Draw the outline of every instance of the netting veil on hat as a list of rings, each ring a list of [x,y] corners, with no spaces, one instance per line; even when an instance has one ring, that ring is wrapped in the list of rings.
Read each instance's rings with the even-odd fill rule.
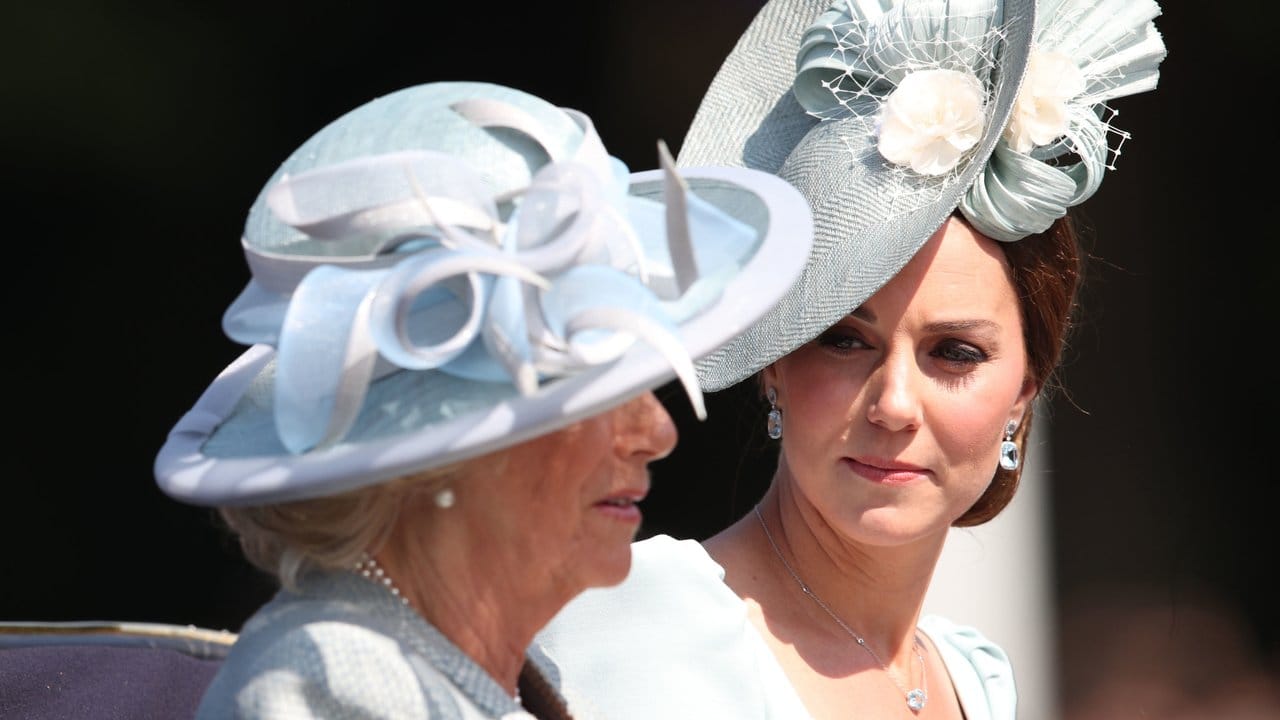
[[[401,90],[347,113],[299,148],[266,185],[250,213],[243,243],[253,278],[223,317],[227,335],[253,348],[227,369],[172,432],[155,465],[161,488],[178,499],[205,504],[261,503],[328,494],[482,454],[594,414],[674,377],[681,379],[699,418],[705,413],[692,362],[764,312],[797,274],[808,246],[808,213],[799,194],[776,177],[737,168],[677,169],[661,147],[662,170],[634,174],[606,152],[587,116],[510,89],[479,83],[439,83]],[[798,223],[804,235],[781,245],[772,222]],[[783,281],[765,278],[770,263],[780,264]]]
[[[800,189],[813,205],[816,237],[805,275],[773,312],[737,340],[697,365],[705,389],[715,390],[737,382],[812,338],[865,300],[898,271],[952,212],[959,210],[978,231],[1000,241],[1014,241],[1042,231],[1096,191],[1128,135],[1114,126],[1110,100],[1155,88],[1166,47],[1153,22],[1161,11],[1153,0],[822,0],[772,0],[762,9],[714,78],[681,149],[681,164],[726,163],[776,172]]]

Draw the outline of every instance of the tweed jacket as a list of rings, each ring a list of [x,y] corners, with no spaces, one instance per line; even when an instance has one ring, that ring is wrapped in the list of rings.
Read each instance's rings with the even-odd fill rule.
[[[350,571],[309,574],[296,591],[282,590],[246,622],[225,661],[204,695],[196,716],[200,720],[295,718],[356,719],[517,720],[533,718],[472,659],[386,588]],[[522,678],[522,691],[527,676],[541,677],[536,658],[529,657]]]

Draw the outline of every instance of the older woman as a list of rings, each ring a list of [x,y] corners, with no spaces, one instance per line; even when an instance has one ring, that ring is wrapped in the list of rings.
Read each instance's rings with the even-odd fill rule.
[[[815,212],[815,249],[798,284],[767,317],[699,367],[705,389],[716,390],[751,377],[769,405],[760,429],[781,444],[772,483],[755,509],[703,543],[658,536],[636,544],[634,570],[619,587],[589,591],[573,601],[538,638],[568,684],[592,694],[611,718],[918,718],[1012,720],[1017,710],[1012,665],[1003,651],[975,629],[921,610],[949,528],[983,523],[1000,513],[1014,495],[1035,401],[1050,384],[1071,324],[1083,259],[1068,210],[1094,193],[1114,153],[1106,100],[1154,87],[1165,47],[1151,20],[1160,12],[1151,0],[1041,2],[1042,14],[1032,0],[910,0],[874,2],[771,0],[721,67],[685,141],[682,162],[730,162],[777,172],[804,192]],[[594,639],[607,626],[613,643],[605,647]]]
[[[203,718],[429,718],[568,717],[574,703],[554,689],[537,655],[526,651],[533,636],[565,603],[586,588],[615,584],[625,578],[649,480],[645,466],[673,450],[676,428],[651,389],[679,376],[699,415],[703,413],[692,365],[768,309],[798,274],[808,247],[809,211],[794,189],[765,172],[709,168],[677,173],[665,153],[663,170],[633,175],[605,152],[587,117],[512,89],[480,83],[435,83],[405,89],[369,102],[329,124],[292,154],[263,188],[249,215],[242,243],[254,277],[223,318],[229,336],[253,347],[219,376],[172,432],[155,461],[159,487],[179,501],[218,507],[251,562],[280,579],[281,591],[247,622],[199,708]]]

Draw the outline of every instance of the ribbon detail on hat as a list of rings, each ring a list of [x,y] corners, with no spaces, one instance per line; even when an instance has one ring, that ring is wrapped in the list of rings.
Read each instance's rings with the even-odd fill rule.
[[[879,136],[876,147],[887,164],[921,176],[916,188],[925,192],[951,181],[989,120],[982,103],[994,93],[997,48],[1002,37],[999,0],[904,0],[890,4],[838,0],[807,30],[798,53],[794,95],[807,112],[823,120],[854,119],[850,132]],[[1056,0],[1041,7],[1032,50],[1013,113],[991,157],[981,159],[983,171],[959,204],[960,211],[985,235],[1007,242],[1042,231],[1096,191],[1128,135],[1109,124],[1115,113],[1104,104],[1111,99],[1154,88],[1166,48],[1152,21],[1161,12],[1154,0]]]
[[[665,203],[627,195],[628,169],[607,154],[585,115],[566,110],[583,129],[583,140],[571,157],[556,157],[531,116],[496,100],[457,103],[453,108],[477,126],[519,132],[543,145],[551,162],[538,169],[527,187],[495,197],[478,171],[458,157],[432,151],[407,151],[364,157],[282,178],[267,194],[268,207],[284,222],[318,241],[347,242],[357,237],[373,254],[292,256],[245,247],[257,283],[288,298],[282,324],[241,342],[272,342],[278,346],[274,408],[277,432],[288,451],[298,453],[340,442],[358,418],[370,382],[393,371],[435,370],[474,380],[511,383],[525,396],[536,392],[542,379],[574,373],[617,359],[640,340],[660,353],[677,373],[699,418],[706,414],[692,362],[676,330],[679,323],[713,303],[754,242],[755,231],[687,191],[663,145],[659,147],[668,197]]]

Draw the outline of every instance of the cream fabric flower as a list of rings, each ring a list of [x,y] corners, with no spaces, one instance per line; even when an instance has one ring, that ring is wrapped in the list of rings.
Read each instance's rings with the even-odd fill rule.
[[[980,140],[984,122],[985,93],[979,80],[970,73],[943,69],[929,69],[909,73],[887,98],[882,109],[878,145],[879,152],[890,162],[911,167],[915,172],[925,175],[941,175],[955,167],[963,155]]]
[[[1008,126],[1003,137],[1011,148],[1025,154],[1035,147],[1049,144],[1066,132],[1068,124],[1067,101],[1085,91],[1085,81],[1083,75],[1072,59],[1063,53],[1053,52],[1033,52],[1028,59],[1028,68]]]

